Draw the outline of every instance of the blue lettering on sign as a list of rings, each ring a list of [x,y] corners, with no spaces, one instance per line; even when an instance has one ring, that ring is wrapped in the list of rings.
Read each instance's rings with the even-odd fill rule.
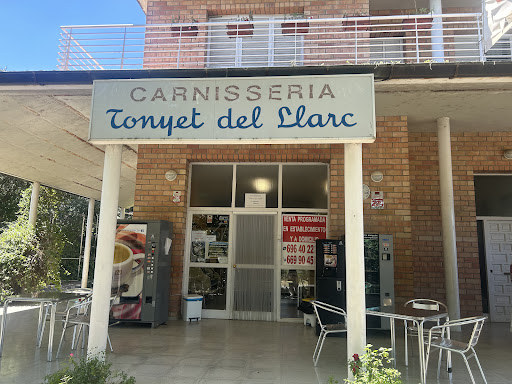
[[[308,127],[314,128],[315,127],[324,127],[330,124],[335,127],[339,127],[342,125],[346,127],[353,127],[358,123],[356,122],[351,123],[346,120],[355,116],[351,113],[347,113],[341,116],[338,122],[335,114],[329,112],[327,116],[320,114],[316,114],[316,113],[306,116],[306,107],[302,105],[298,107],[294,116],[290,108],[284,106],[284,107],[279,108],[278,113],[280,122],[277,128],[290,128],[297,127],[301,128]]]
[[[185,116],[185,115],[175,118],[175,116],[161,116],[159,119],[154,116],[146,116],[144,115],[137,118],[132,116],[128,116],[123,119],[122,115],[118,116],[118,114],[122,114],[123,109],[110,109],[106,111],[106,114],[112,113],[110,124],[113,129],[117,129],[121,128],[130,129],[134,128],[138,126],[142,129],[146,128],[148,125],[153,129],[159,128],[163,129],[167,129],[167,135],[171,137],[173,128],[185,129],[190,128],[196,129],[203,126],[205,122],[198,123],[197,118],[201,115],[196,110],[196,108],[192,108],[192,116]]]
[[[219,128],[224,129],[228,128],[233,129],[239,128],[242,129],[246,129],[252,127],[256,128],[260,128],[263,124],[257,124],[259,118],[261,114],[261,107],[257,106],[253,109],[252,114],[251,120],[252,121],[248,122],[248,116],[242,115],[236,119],[236,123],[234,125],[232,113],[232,108],[229,108],[227,115],[222,116],[218,119],[217,124]]]

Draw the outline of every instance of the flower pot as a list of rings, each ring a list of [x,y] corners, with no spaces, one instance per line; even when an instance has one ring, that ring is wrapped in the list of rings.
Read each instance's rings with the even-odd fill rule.
[[[361,20],[357,20],[357,26],[355,20],[351,20],[343,21],[343,26],[342,30],[345,31],[367,31],[370,27],[371,21],[368,19],[363,19]]]
[[[424,29],[429,29],[432,27],[432,23],[433,19],[434,18],[426,16],[424,17],[420,17],[405,19],[402,20],[402,23],[407,25],[403,25],[403,29],[410,30],[419,29],[417,30]]]
[[[253,34],[254,26],[253,24],[249,24],[243,23],[245,24],[228,24],[227,26],[228,32],[227,30],[227,35],[231,37],[242,36],[252,36]]]
[[[308,33],[309,29],[309,22],[284,22],[280,24],[282,29],[282,34],[304,34]]]
[[[198,27],[193,25],[189,26],[177,26],[171,27],[172,35],[174,37],[188,37],[197,36],[198,32]]]

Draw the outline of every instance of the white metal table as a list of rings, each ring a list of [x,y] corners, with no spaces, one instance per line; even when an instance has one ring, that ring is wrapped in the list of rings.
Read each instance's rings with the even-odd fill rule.
[[[392,351],[391,351],[394,366],[396,367],[396,351],[395,328],[395,320],[404,320],[412,322],[418,328],[418,341],[421,382],[422,384],[426,384],[426,378],[423,376],[426,369],[425,364],[424,337],[424,322],[436,322],[441,319],[445,319],[448,320],[448,313],[433,311],[404,309],[403,313],[382,312],[379,307],[372,307],[366,309],[367,316],[368,315],[390,318],[391,345]],[[448,353],[448,371],[451,375],[451,357]]]
[[[7,322],[7,312],[8,306],[12,303],[27,303],[38,304],[40,305],[37,336],[36,341],[36,346],[40,348],[41,333],[44,327],[43,318],[44,309],[47,304],[50,308],[50,317],[49,338],[47,358],[47,361],[52,361],[52,352],[54,332],[56,308],[58,303],[78,299],[84,296],[84,293],[73,293],[50,291],[31,294],[23,294],[7,297],[4,303],[3,310],[2,324],[0,332],[0,358],[2,354]]]

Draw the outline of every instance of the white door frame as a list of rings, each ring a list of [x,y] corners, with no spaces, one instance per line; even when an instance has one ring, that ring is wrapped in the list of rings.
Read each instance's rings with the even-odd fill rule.
[[[209,318],[232,319],[233,281],[233,257],[235,236],[234,219],[235,215],[272,214],[277,214],[277,226],[275,268],[275,303],[277,321],[288,322],[302,322],[302,318],[287,318],[281,319],[280,302],[280,281],[282,269],[309,269],[316,270],[315,266],[311,267],[301,266],[286,267],[281,264],[282,224],[282,214],[312,214],[327,215],[326,237],[329,238],[329,209],[301,208],[282,208],[282,165],[302,165],[323,164],[327,165],[328,183],[328,208],[330,203],[330,169],[329,164],[316,162],[298,163],[266,162],[254,163],[238,163],[228,162],[217,164],[224,165],[279,165],[278,208],[251,208],[235,207],[236,175],[236,167],[234,167],[232,187],[232,207],[187,207],[187,218],[185,239],[182,290],[183,295],[188,293],[189,270],[191,266],[212,268],[219,267],[219,264],[203,263],[190,263],[192,214],[214,214],[229,215],[230,234],[229,232],[227,284],[226,310],[202,310],[202,317]],[[198,162],[189,164],[189,175],[191,175],[193,164],[213,164],[211,163]],[[191,185],[191,177],[189,178],[188,192],[190,197]]]

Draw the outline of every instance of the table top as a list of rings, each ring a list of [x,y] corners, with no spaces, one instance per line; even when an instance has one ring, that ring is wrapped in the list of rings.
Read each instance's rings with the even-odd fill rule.
[[[384,312],[381,307],[372,307],[366,309],[366,313],[370,315],[406,320],[413,320],[422,322],[428,320],[435,320],[448,317],[448,312],[442,312],[426,310],[421,310],[401,307],[395,312]]]
[[[75,293],[55,291],[43,291],[30,294],[22,294],[10,296],[6,298],[6,301],[13,302],[34,302],[38,303],[45,302],[59,302],[69,300],[78,299],[87,294],[85,293]]]

